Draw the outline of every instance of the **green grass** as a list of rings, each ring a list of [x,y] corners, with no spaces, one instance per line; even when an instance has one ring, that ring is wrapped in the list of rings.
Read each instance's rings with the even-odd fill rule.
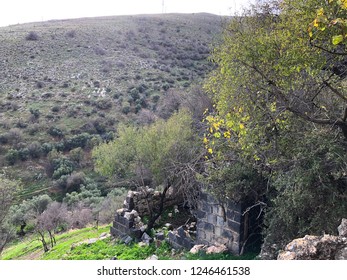
[[[57,243],[48,253],[43,253],[42,243],[34,236],[31,236],[26,239],[11,246],[6,249],[2,254],[1,259],[6,260],[17,259],[30,259],[57,260],[61,259],[64,254],[70,250],[72,244],[91,238],[95,238],[99,237],[101,233],[105,232],[109,232],[110,225],[102,226],[97,229],[90,227],[82,229],[76,230],[71,231],[57,235],[56,238]]]
[[[244,260],[255,259],[256,255],[251,253],[241,256],[235,256],[228,253],[214,254],[207,254],[203,251],[196,254],[192,254],[186,251],[179,250],[172,254],[172,247],[166,242],[162,242],[158,247],[153,243],[149,246],[141,246],[137,243],[133,243],[129,245],[123,244],[109,237],[105,239],[99,240],[94,243],[90,244],[85,243],[77,246],[71,246],[91,238],[97,238],[104,232],[108,233],[110,229],[109,224],[98,228],[90,227],[71,231],[57,235],[56,238],[57,244],[46,253],[44,253],[41,243],[35,236],[31,236],[24,240],[18,241],[7,248],[2,255],[2,260],[14,260],[25,259],[30,260],[34,259],[39,260],[109,260],[115,257],[119,260],[143,260],[153,255],[158,256],[159,260],[168,260],[172,259],[179,260]]]

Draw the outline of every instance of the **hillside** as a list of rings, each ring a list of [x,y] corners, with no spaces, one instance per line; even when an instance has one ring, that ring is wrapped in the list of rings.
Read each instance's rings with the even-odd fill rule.
[[[94,173],[89,151],[92,147],[104,140],[113,139],[118,122],[139,121],[144,118],[155,118],[162,99],[173,91],[189,91],[192,86],[198,84],[213,67],[208,59],[211,44],[218,39],[223,21],[221,17],[208,14],[165,14],[153,15],[124,16],[52,21],[11,26],[0,28],[0,78],[0,166],[9,176],[21,179],[24,184],[21,199],[47,192],[57,194],[68,191],[65,183],[59,181],[60,176],[82,171],[101,183],[103,189],[107,184]]]

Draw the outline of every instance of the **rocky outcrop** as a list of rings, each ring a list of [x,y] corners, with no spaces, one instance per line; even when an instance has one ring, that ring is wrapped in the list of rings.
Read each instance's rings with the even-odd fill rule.
[[[279,260],[347,260],[347,219],[343,219],[341,224],[338,228],[339,236],[328,235],[318,236],[314,236],[306,235],[305,237],[296,239],[291,242],[286,246],[284,251],[280,252],[277,258]]]

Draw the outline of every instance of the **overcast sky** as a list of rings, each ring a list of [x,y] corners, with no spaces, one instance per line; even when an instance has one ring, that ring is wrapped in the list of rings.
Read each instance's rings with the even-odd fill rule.
[[[39,21],[44,21],[54,19],[61,19],[85,17],[137,14],[153,14],[165,12],[168,13],[191,13],[204,12],[213,13],[219,15],[231,15],[235,10],[239,10],[243,6],[247,6],[251,0],[5,0],[0,9],[0,26],[4,26],[21,23]]]

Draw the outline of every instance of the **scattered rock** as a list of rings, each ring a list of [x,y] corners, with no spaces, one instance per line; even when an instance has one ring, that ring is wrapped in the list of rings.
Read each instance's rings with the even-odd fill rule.
[[[146,243],[148,246],[152,241],[153,243],[153,239],[145,232],[144,232],[141,238],[142,242]]]
[[[225,245],[221,244],[223,245],[214,245],[207,248],[206,251],[207,254],[212,254],[223,253],[228,251],[228,249]]]
[[[173,230],[173,225],[169,223],[166,223],[164,226],[169,230]]]
[[[133,240],[133,238],[128,235],[126,235],[122,237],[121,240],[124,244],[129,245]]]
[[[165,238],[165,234],[162,232],[158,232],[158,234],[157,232],[155,236],[157,240],[159,240],[163,241]]]
[[[146,259],[147,260],[158,260],[158,256],[154,255],[151,256]]]
[[[204,250],[205,248],[206,250],[206,245],[200,244],[194,246],[193,247],[190,251],[190,253],[195,254],[199,252]]]
[[[296,239],[291,242],[286,246],[284,251],[280,252],[277,259],[280,260],[322,260],[347,259],[347,238],[329,235],[319,236],[313,236],[307,235],[303,238]]]
[[[338,228],[339,236],[342,237],[347,237],[347,219],[343,218],[341,223]]]

